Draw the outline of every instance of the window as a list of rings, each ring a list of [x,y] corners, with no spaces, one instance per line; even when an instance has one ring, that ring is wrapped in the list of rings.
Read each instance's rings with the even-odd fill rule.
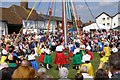
[[[102,24],[105,26],[105,23]]]
[[[117,18],[120,20],[120,17]]]
[[[114,22],[114,27],[116,25]]]
[[[107,20],[109,20],[109,17],[107,17]]]
[[[105,20],[105,18],[102,19]]]
[[[110,23],[107,23],[107,25],[110,25]]]

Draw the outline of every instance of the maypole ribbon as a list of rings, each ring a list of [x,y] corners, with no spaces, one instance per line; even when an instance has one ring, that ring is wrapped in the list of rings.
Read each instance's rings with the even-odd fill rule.
[[[53,16],[55,16],[56,7],[56,3],[55,3]],[[53,18],[52,24],[55,24],[55,19]],[[53,36],[53,31],[54,25],[52,25],[52,34]],[[55,2],[55,1],[54,0],[54,2]]]
[[[34,9],[38,1],[39,0],[36,0],[35,4],[33,5],[32,9],[29,14],[26,20],[28,20]]]
[[[75,13],[74,7],[72,1],[73,0],[69,0],[71,1],[72,9],[75,20],[77,31],[78,29],[77,22],[76,21],[77,19]],[[79,31],[78,30],[78,32],[79,32]]]
[[[68,14],[69,19],[71,19],[70,14],[70,7],[69,2],[67,2]]]
[[[52,6],[49,11],[49,15],[50,15],[48,23],[48,26],[47,37],[49,34],[50,25],[52,17],[52,12],[54,1],[55,0],[52,0]]]
[[[77,24],[77,20],[75,12],[73,2],[72,4],[72,0],[70,0],[72,8],[73,13],[75,20],[77,30],[79,38],[80,38],[80,35],[79,30]],[[81,39],[80,40],[81,42]]]
[[[32,9],[27,17],[26,21],[27,20],[28,20],[34,9],[38,1],[39,0],[36,0],[35,4],[33,5]],[[17,39],[20,34],[20,33],[23,29],[23,25],[19,32],[15,40],[15,43]]]

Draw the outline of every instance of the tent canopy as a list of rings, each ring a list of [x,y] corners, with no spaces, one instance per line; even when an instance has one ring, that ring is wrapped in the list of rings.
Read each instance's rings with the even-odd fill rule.
[[[108,30],[110,28],[108,27],[107,27],[101,24],[92,23],[92,24],[84,27],[83,30],[84,31],[90,31],[91,29],[100,30],[98,29],[103,29]]]

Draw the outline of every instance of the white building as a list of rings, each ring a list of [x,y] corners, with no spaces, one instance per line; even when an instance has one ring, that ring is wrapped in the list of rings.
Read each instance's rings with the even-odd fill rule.
[[[8,30],[7,23],[6,21],[0,20],[0,40],[2,35],[7,35],[8,34]]]
[[[114,28],[120,26],[120,13],[118,13],[114,15],[112,19],[112,28]]]
[[[120,19],[119,17],[120,13],[115,14],[114,16],[110,16],[110,15],[104,12],[102,13],[96,17],[96,23],[100,24],[105,25],[105,27],[112,29],[120,25],[119,22],[120,22],[119,18]]]

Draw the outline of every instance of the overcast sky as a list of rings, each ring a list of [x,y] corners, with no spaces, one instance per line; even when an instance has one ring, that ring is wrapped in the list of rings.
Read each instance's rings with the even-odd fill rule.
[[[109,14],[110,16],[114,16],[117,12],[118,14],[118,1],[120,0],[113,0],[115,1],[111,0],[86,0],[86,1],[88,5],[91,10],[91,11],[94,16],[95,17],[99,15],[100,13],[105,12]],[[90,13],[90,10],[89,12],[88,8],[85,3],[85,0],[74,0],[75,6],[77,13],[78,17],[79,15],[80,17],[83,22],[88,22],[86,21],[93,20],[94,22],[94,19]],[[47,13],[48,8],[49,4],[49,1],[53,1],[51,0],[37,0],[40,1],[36,4],[35,11],[36,9],[38,13],[48,14]],[[1,1],[0,3],[0,7],[9,7],[14,4],[16,5],[20,5],[20,0],[0,0]],[[55,16],[62,16],[62,9],[61,5],[62,5],[60,0],[53,0],[57,2],[54,3],[54,8],[56,5],[55,13],[52,14]],[[32,8],[36,0],[29,0],[29,8]],[[39,7],[38,6],[41,1],[41,3]],[[65,0],[68,1],[70,0]],[[14,2],[15,1],[17,2]]]

